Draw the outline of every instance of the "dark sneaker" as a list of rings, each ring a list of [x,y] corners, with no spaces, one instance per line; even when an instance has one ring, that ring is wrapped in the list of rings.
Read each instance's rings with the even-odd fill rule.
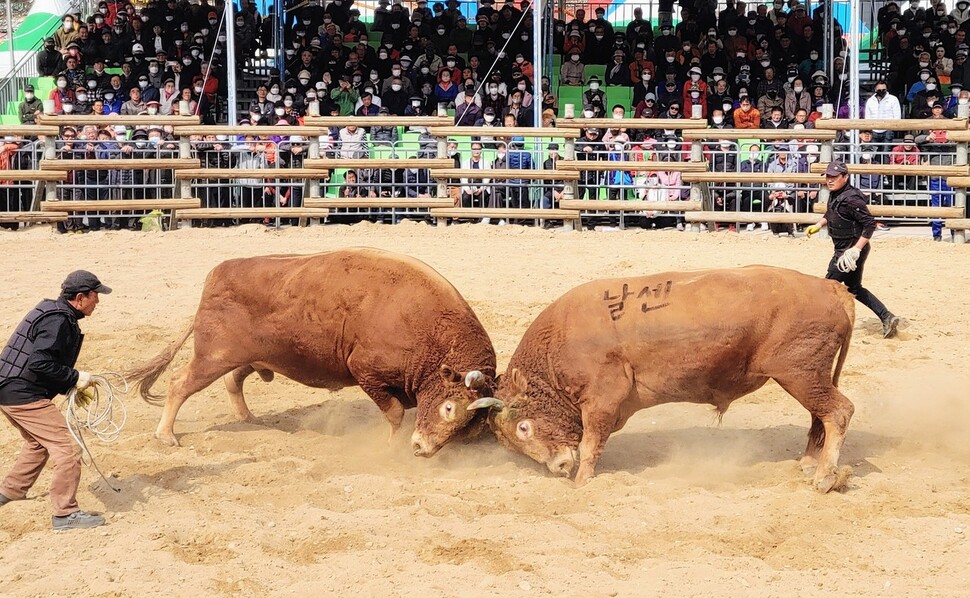
[[[55,531],[92,528],[105,524],[105,518],[100,515],[92,514],[81,511],[77,511],[66,516],[52,516],[52,526]]]
[[[900,318],[894,315],[890,315],[882,322],[883,326],[883,334],[884,338],[890,338],[896,335],[898,324],[899,326]]]
[[[0,506],[2,506],[12,501],[13,500],[9,498],[4,495],[0,494]]]

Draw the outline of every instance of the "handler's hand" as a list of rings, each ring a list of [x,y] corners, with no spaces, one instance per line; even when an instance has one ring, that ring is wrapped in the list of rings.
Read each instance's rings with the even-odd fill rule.
[[[861,250],[855,246],[846,250],[838,260],[837,265],[839,270],[844,273],[855,271],[857,267],[857,261],[861,254]]]
[[[91,375],[89,372],[78,370],[78,379],[75,385],[75,389],[82,390],[90,386],[91,382]]]
[[[815,234],[821,231],[821,226],[817,224],[808,227],[805,232],[807,237],[810,238]]]

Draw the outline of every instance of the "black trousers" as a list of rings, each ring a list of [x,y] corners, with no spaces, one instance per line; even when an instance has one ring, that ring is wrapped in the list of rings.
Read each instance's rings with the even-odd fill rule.
[[[858,301],[874,312],[880,320],[885,320],[891,313],[882,302],[869,291],[862,286],[862,280],[865,262],[870,251],[870,247],[868,243],[861,251],[855,271],[844,273],[839,270],[837,264],[839,258],[844,251],[836,250],[829,264],[826,278],[843,283]]]

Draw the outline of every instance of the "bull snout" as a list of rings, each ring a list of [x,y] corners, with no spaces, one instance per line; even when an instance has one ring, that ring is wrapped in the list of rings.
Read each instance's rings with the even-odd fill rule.
[[[578,459],[575,451],[570,449],[564,449],[547,462],[547,466],[552,473],[558,475],[570,478],[577,465]]]
[[[414,456],[425,457],[431,457],[436,453],[439,447],[434,446],[425,439],[419,432],[415,431],[411,438],[412,447],[414,451]]]

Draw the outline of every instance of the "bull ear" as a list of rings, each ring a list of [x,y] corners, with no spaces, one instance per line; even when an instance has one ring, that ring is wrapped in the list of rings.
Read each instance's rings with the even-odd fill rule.
[[[442,364],[440,368],[439,372],[444,380],[456,384],[461,382],[462,378],[461,374],[453,369],[447,365]]]
[[[514,367],[509,374],[512,392],[518,395],[525,395],[528,389],[528,381],[525,375],[521,371]]]

